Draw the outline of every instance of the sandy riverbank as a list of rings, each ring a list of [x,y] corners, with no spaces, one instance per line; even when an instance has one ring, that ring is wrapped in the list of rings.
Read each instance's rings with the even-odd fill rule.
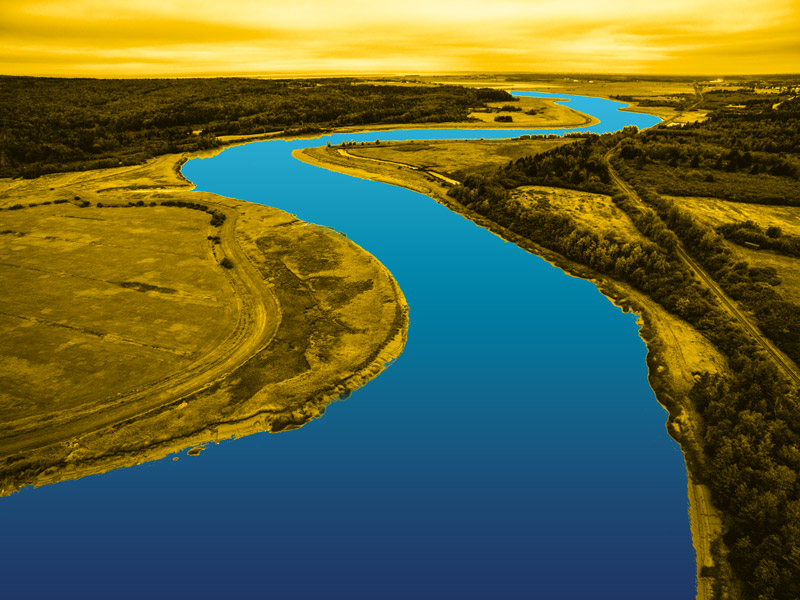
[[[357,177],[395,185],[428,195],[451,210],[558,267],[568,275],[593,282],[609,300],[624,311],[630,311],[639,316],[640,335],[647,347],[648,380],[656,398],[668,412],[667,431],[680,445],[686,456],[690,526],[696,555],[698,600],[710,600],[720,575],[716,569],[711,544],[720,536],[722,528],[720,515],[711,503],[708,488],[695,482],[692,473],[699,456],[696,427],[697,419],[687,397],[695,372],[719,372],[727,369],[727,362],[706,339],[682,321],[667,312],[656,303],[627,285],[604,276],[515,234],[460,205],[447,195],[447,187],[424,171],[409,169],[341,154],[326,148],[312,148],[293,152],[297,159],[312,165]]]

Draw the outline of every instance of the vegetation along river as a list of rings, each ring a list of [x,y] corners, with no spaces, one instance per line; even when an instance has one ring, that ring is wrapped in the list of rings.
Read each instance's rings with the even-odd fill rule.
[[[200,458],[157,462],[17,494],[4,500],[2,523],[8,539],[24,540],[2,554],[7,566],[15,565],[30,591],[83,589],[82,597],[99,597],[112,588],[114,597],[225,597],[249,591],[278,598],[392,598],[693,599],[696,571],[689,529],[686,473],[680,450],[665,430],[666,415],[648,386],[644,347],[633,315],[622,313],[589,282],[573,278],[418,193],[327,171],[293,160],[292,149],[351,140],[515,137],[528,131],[426,129],[338,135],[309,140],[259,142],[230,148],[215,157],[187,162],[182,172],[202,190],[266,204],[344,233],[390,268],[411,307],[408,343],[401,357],[374,381],[302,429],[271,435],[257,435],[207,448]],[[626,125],[652,126],[657,117],[618,111],[618,102],[571,96],[570,107],[598,117],[601,123],[580,131],[615,131]],[[48,577],[24,576],[48,563]]]

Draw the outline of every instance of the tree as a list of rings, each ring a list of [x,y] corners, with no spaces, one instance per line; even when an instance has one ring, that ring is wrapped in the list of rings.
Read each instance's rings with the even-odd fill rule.
[[[776,226],[769,226],[766,231],[766,235],[771,238],[777,238],[781,236],[782,235],[782,231],[780,227]]]

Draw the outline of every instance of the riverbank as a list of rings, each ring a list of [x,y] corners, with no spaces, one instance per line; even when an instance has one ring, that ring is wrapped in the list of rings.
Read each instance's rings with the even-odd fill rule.
[[[724,572],[714,568],[717,557],[712,554],[712,543],[721,534],[721,518],[711,503],[706,487],[697,483],[691,473],[700,469],[696,425],[698,421],[686,396],[694,381],[694,372],[723,372],[728,368],[725,360],[705,338],[645,296],[625,284],[610,279],[515,234],[460,205],[447,195],[448,186],[429,172],[403,167],[397,163],[383,164],[379,161],[369,161],[328,148],[313,148],[294,152],[294,156],[303,162],[356,177],[392,184],[428,195],[451,210],[528,251],[541,257],[571,276],[591,281],[613,303],[624,311],[631,311],[640,317],[640,335],[647,346],[648,379],[657,399],[668,412],[667,431],[680,444],[687,461],[690,525],[696,554],[697,576],[697,599],[712,598],[712,588],[724,580]]]
[[[24,485],[38,486],[155,460],[193,446],[257,432],[294,429],[322,415],[327,405],[369,382],[402,353],[408,329],[408,305],[393,276],[378,260],[341,234],[272,208],[194,190],[179,170],[189,156],[169,154],[139,166],[51,175],[29,180],[3,180],[0,185],[4,290],[0,379],[4,395],[0,449],[0,495],[9,495]],[[31,286],[31,272],[48,281]]]

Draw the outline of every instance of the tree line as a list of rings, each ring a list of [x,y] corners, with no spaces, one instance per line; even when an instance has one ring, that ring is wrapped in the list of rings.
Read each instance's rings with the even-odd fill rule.
[[[33,177],[50,172],[93,169],[140,163],[148,158],[166,153],[189,152],[218,146],[217,136],[239,134],[259,134],[287,130],[307,132],[348,125],[466,121],[471,109],[496,101],[514,101],[506,91],[445,86],[365,85],[353,79],[265,80],[243,78],[110,80],[106,79],[66,79],[27,77],[0,77],[0,177]]]

